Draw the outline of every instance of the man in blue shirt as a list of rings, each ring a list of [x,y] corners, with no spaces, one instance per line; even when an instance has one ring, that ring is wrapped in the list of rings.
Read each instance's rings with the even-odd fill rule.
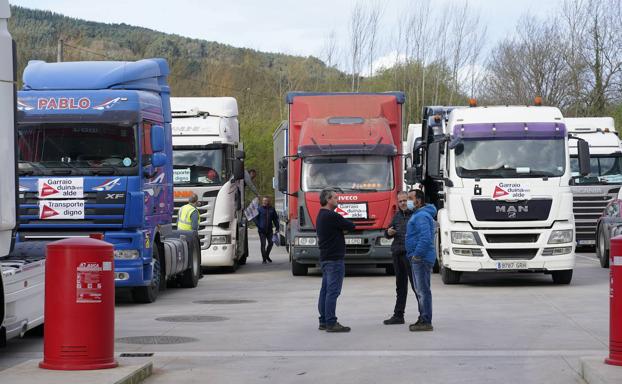
[[[322,272],[322,283],[318,302],[319,320],[319,330],[325,330],[329,332],[350,332],[350,327],[344,326],[337,322],[336,309],[336,302],[341,292],[343,280],[345,275],[345,241],[344,232],[354,230],[355,226],[353,222],[344,218],[333,210],[338,206],[336,191],[325,189],[320,192],[320,200],[321,208],[318,213],[316,221],[316,229],[320,254],[320,264]]]
[[[418,299],[420,316],[417,322],[409,326],[410,331],[432,331],[432,296],[430,286],[430,280],[432,271],[436,258],[436,252],[434,244],[435,230],[435,225],[434,218],[437,211],[433,204],[424,204],[425,198],[424,193],[420,190],[415,190],[415,211],[409,220],[406,233],[406,255],[411,264],[412,273],[415,286],[415,292]]]
[[[264,265],[268,262],[273,263],[269,256],[273,245],[273,225],[278,234],[279,225],[278,216],[275,210],[270,203],[270,199],[267,195],[262,198],[262,204],[258,209],[258,215],[253,220],[257,227],[260,239],[261,252]]]

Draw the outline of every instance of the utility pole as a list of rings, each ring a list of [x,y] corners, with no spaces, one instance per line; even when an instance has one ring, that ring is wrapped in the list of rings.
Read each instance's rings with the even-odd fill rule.
[[[63,39],[59,39],[58,41],[57,50],[57,62],[62,62],[63,60]]]

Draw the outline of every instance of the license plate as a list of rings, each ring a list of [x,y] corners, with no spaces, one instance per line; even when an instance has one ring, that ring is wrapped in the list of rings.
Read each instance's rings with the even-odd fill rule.
[[[512,270],[527,269],[527,262],[525,261],[501,261],[496,263],[497,270]]]
[[[345,238],[345,244],[348,245],[361,245],[363,239],[361,238]]]
[[[578,243],[580,245],[595,245],[595,240],[579,240]]]

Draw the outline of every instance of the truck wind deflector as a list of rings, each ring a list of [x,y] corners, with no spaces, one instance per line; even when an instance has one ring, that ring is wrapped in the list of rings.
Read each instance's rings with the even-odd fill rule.
[[[468,124],[460,124],[455,126],[453,133],[454,138],[463,139],[514,139],[519,138],[552,139],[563,139],[566,135],[566,126],[562,123],[554,123],[522,123]]]
[[[391,144],[371,144],[373,145],[361,144],[325,145],[315,144],[317,145],[310,145],[300,146],[298,152],[298,156],[303,158],[308,157],[326,155],[366,155],[389,156],[393,156],[397,155],[397,149],[395,145]]]

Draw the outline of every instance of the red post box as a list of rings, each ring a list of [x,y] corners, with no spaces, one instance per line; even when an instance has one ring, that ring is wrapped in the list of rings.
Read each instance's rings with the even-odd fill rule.
[[[610,256],[610,337],[609,356],[604,362],[608,364],[622,366],[622,235],[611,239]]]
[[[39,366],[46,369],[61,370],[87,370],[112,368],[118,365],[114,358],[114,253],[112,244],[93,238],[70,238],[50,243],[46,247],[46,259],[44,325],[44,357]]]

